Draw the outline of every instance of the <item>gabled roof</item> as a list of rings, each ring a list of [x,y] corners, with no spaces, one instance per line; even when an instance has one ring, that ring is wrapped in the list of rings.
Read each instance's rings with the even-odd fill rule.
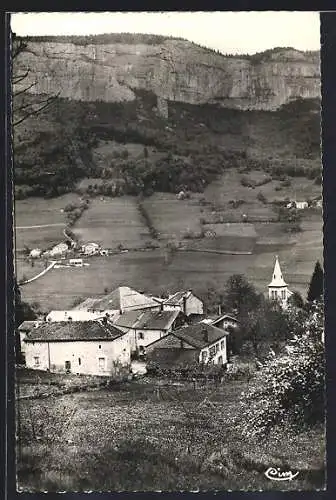
[[[100,299],[100,297],[89,297],[76,306],[71,309],[72,310],[76,311],[79,310],[85,310],[90,309],[93,303]]]
[[[44,322],[38,327],[30,331],[25,339],[26,342],[31,342],[35,341],[42,342],[67,341],[81,341],[104,340],[108,340],[112,341],[124,334],[109,322],[105,324],[101,321],[97,321],[69,322],[60,322],[54,323]]]
[[[174,321],[180,313],[180,311],[131,311],[123,314],[118,317],[118,319],[112,323],[118,327],[123,327],[137,329],[162,330],[166,330],[169,329]]]
[[[272,280],[268,286],[271,287],[286,287],[287,285],[283,278],[283,277],[280,266],[278,256],[276,256],[276,257],[272,278]]]
[[[181,291],[177,292],[171,296],[163,302],[166,305],[179,305],[183,303],[183,299],[185,298],[189,298],[192,294],[193,295],[195,296],[191,290],[186,290],[188,291]]]
[[[27,320],[20,324],[20,325],[18,328],[19,331],[28,331],[36,327],[36,325],[40,323],[40,321],[39,320],[35,320],[29,321]]]
[[[213,319],[212,320],[212,324],[214,325],[220,321],[221,321],[227,318],[228,319],[233,321],[237,323],[239,323],[238,319],[232,315],[228,314],[223,314]]]
[[[158,307],[158,302],[151,298],[132,289],[128,287],[120,287],[115,290],[101,298],[94,301],[90,307],[90,309],[101,310],[128,310],[154,307]]]
[[[224,337],[230,335],[227,331],[208,324],[201,323],[181,328],[170,333],[173,335],[182,340],[183,340],[192,346],[198,348],[203,348],[211,344]]]

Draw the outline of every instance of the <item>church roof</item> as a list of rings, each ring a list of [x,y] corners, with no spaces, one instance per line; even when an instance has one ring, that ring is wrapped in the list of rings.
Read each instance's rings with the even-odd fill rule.
[[[271,287],[286,287],[287,283],[284,281],[279,262],[278,256],[276,256],[276,258],[272,277],[272,281],[270,282],[268,286]]]

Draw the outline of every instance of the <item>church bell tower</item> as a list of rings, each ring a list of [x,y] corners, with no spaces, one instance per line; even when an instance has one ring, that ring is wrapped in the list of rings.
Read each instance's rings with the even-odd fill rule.
[[[278,301],[285,309],[287,306],[287,301],[292,292],[289,292],[287,283],[284,280],[280,266],[278,255],[276,258],[273,272],[272,279],[268,286],[268,293],[269,299]]]

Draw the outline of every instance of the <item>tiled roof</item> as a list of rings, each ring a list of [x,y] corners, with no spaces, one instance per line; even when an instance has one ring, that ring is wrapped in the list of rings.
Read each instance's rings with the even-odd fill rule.
[[[117,289],[92,303],[91,308],[97,310],[128,310],[146,308],[153,307],[157,307],[158,305],[157,301],[128,287],[119,287]]]
[[[105,324],[101,321],[84,321],[82,322],[58,322],[52,323],[44,322],[38,327],[30,331],[25,340],[26,342],[33,341],[45,342],[62,341],[80,341],[103,340],[114,340],[124,334],[109,322]]]
[[[86,310],[91,308],[92,304],[98,300],[99,300],[99,297],[89,297],[82,302],[76,306],[71,309],[74,310]]]
[[[173,335],[185,341],[191,345],[197,348],[202,348],[217,341],[225,336],[230,335],[224,330],[208,324],[202,323],[191,325],[191,326],[181,328],[171,333]]]
[[[27,331],[32,329],[35,328],[36,324],[40,322],[38,320],[34,320],[30,321],[27,320],[20,324],[20,325],[18,329],[23,331]]]
[[[180,313],[179,311],[131,311],[123,314],[119,316],[119,318],[113,323],[117,326],[132,328],[137,329],[144,329],[163,330],[168,329]]]
[[[189,291],[179,291],[164,301],[164,304],[169,305],[178,305],[182,303],[183,299],[184,298],[188,298],[191,294],[193,292]]]

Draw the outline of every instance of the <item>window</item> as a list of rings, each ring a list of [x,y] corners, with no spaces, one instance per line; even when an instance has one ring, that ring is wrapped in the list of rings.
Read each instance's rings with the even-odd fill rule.
[[[219,343],[217,343],[215,347],[216,349],[216,354],[218,352],[220,348],[219,347]]]
[[[138,339],[144,339],[144,333],[142,332],[138,332]]]
[[[202,351],[201,356],[202,362],[204,363],[206,361],[207,357],[207,351]]]
[[[210,347],[209,352],[210,357],[214,356],[216,353],[216,348],[217,347],[214,346]]]
[[[81,363],[81,358],[78,358],[78,364],[80,367]]]
[[[221,350],[224,350],[225,346],[225,342],[223,339],[221,342]]]
[[[35,366],[39,366],[40,364],[40,360],[38,356],[34,357],[34,364]]]
[[[105,367],[106,361],[105,357],[102,357],[98,358],[98,366],[100,371],[105,371]]]
[[[281,295],[283,300],[286,299],[286,291],[284,290],[282,290]]]
[[[99,345],[99,349],[101,349],[101,345]]]

